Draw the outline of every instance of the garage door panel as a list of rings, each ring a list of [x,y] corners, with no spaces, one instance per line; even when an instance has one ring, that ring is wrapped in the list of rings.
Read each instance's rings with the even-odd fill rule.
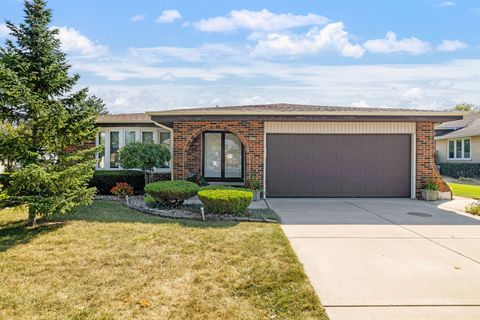
[[[357,134],[267,134],[267,163],[266,168],[267,196],[276,197],[410,197],[410,146],[411,136],[402,134]]]

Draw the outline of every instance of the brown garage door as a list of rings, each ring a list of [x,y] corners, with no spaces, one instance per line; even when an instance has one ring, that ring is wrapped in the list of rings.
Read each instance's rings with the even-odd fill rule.
[[[266,188],[268,197],[410,197],[411,136],[402,134],[272,134],[267,134],[267,151]]]

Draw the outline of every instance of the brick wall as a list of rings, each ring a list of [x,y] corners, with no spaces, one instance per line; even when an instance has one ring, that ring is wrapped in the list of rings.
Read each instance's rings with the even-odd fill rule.
[[[174,179],[186,179],[190,173],[201,173],[201,136],[202,132],[210,130],[224,130],[234,133],[241,141],[245,148],[245,176],[249,177],[255,172],[259,181],[263,181],[264,153],[264,125],[262,121],[218,121],[210,122],[206,121],[202,122],[198,121],[180,121],[173,124],[174,135],[173,170]],[[423,188],[428,181],[433,180],[439,185],[440,191],[450,191],[449,187],[442,178],[436,168],[434,161],[435,146],[434,135],[434,123],[430,122],[416,122],[416,191],[417,197],[420,196],[420,189]]]
[[[199,173],[201,160],[201,134],[206,131],[213,130],[222,130],[230,132],[237,136],[244,146],[245,150],[245,177],[250,177],[254,172],[259,181],[263,181],[264,139],[264,126],[263,121],[208,121],[204,122],[196,121],[180,121],[174,123],[173,128],[174,151],[173,154],[173,171],[174,179],[186,179],[190,173]]]
[[[417,197],[421,196],[420,190],[431,180],[435,181],[439,187],[439,191],[450,191],[450,189],[437,170],[435,164],[435,156],[434,123],[430,122],[417,122],[416,125],[416,193]]]

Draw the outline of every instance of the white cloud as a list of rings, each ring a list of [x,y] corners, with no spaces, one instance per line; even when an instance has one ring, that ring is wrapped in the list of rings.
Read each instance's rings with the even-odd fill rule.
[[[253,54],[259,56],[286,55],[291,56],[305,54],[312,54],[327,50],[336,50],[343,56],[359,58],[363,55],[365,50],[360,45],[351,43],[348,37],[348,32],[345,31],[343,22],[329,23],[324,28],[314,27],[305,34],[301,35],[282,34],[276,33],[268,34],[266,38],[259,40],[253,51]]]
[[[166,10],[162,12],[162,14],[156,20],[157,23],[172,23],[176,20],[179,19],[183,18],[182,17],[179,11],[175,10]]]
[[[397,35],[393,32],[390,31],[386,33],[385,38],[381,39],[375,39],[366,41],[363,45],[368,51],[375,53],[405,53],[409,54],[414,55],[425,53],[431,50],[431,46],[430,43],[422,41],[414,37],[397,40]]]
[[[370,107],[368,103],[364,100],[359,100],[361,101],[356,101],[352,103],[351,102],[351,107],[366,107],[364,108]]]
[[[403,99],[401,100],[412,102],[417,101],[423,98],[424,94],[424,90],[420,89],[422,88],[415,87],[417,88],[412,88],[403,93],[401,97]]]
[[[440,7],[450,7],[455,6],[455,2],[451,1],[442,1],[437,3],[433,6]]]
[[[198,30],[206,32],[226,32],[241,29],[267,31],[271,31],[282,30],[305,26],[318,25],[322,25],[328,23],[328,19],[326,17],[310,13],[306,15],[295,15],[291,13],[281,14],[276,14],[264,9],[260,11],[245,10],[233,10],[226,16],[221,16],[208,19],[203,19],[195,23],[194,25]]]
[[[64,51],[75,56],[92,57],[105,55],[108,51],[108,48],[105,46],[97,44],[82,34],[77,30],[73,28],[63,27],[58,27],[59,32],[58,36],[61,42],[61,46]]]
[[[467,44],[461,41],[457,40],[442,40],[444,41],[435,48],[439,51],[446,52],[452,52],[461,49],[467,48],[468,46]]]
[[[0,26],[0,39],[5,38],[9,36],[9,31],[10,31],[6,25],[5,23],[1,23]]]
[[[168,60],[181,60],[187,62],[192,62],[213,61],[218,62],[220,57],[223,61],[227,61],[232,57],[241,57],[244,53],[241,48],[234,47],[227,45],[217,43],[207,44],[209,43],[194,47],[165,47],[131,48],[130,50],[128,59],[135,61],[139,61],[151,64],[158,63],[162,63]]]
[[[145,15],[135,15],[129,18],[131,19],[128,19],[132,22],[139,22],[144,20],[145,19]]]
[[[365,105],[376,106],[439,109],[445,109],[460,101],[468,101],[475,104],[480,104],[480,59],[456,60],[439,63],[411,64],[388,64],[317,65],[257,60],[241,51],[242,60],[227,61],[214,58],[205,62],[168,63],[154,59],[143,59],[143,52],[137,60],[128,55],[114,59],[106,58],[94,60],[72,59],[74,71],[82,73],[83,86],[93,76],[97,77],[96,85],[89,85],[93,92],[103,98],[112,112],[129,112],[184,107],[245,104],[249,101],[257,103],[278,102],[330,105],[361,106]]]

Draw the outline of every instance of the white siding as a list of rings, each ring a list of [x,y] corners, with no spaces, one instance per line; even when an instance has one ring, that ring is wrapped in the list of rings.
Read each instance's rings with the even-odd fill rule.
[[[409,122],[265,122],[265,133],[275,133],[324,134],[414,134],[416,129],[415,123]]]

